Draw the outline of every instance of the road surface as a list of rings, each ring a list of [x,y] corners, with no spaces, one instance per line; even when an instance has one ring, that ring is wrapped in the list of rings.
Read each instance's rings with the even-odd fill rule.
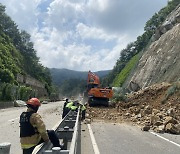
[[[94,153],[97,154],[151,154],[180,154],[180,135],[162,134],[156,134],[149,132],[145,132],[141,131],[139,127],[130,125],[131,124],[116,124],[100,122],[94,122],[90,125],[89,125],[93,134],[95,141],[91,141],[91,143],[86,143],[86,147],[88,145],[92,147],[94,149]],[[88,154],[89,148],[84,148],[84,150],[81,154]],[[84,135],[86,139],[85,140],[87,141],[91,139],[87,136],[89,135]],[[89,130],[85,130],[89,133],[90,135]],[[92,153],[91,151],[90,154]]]

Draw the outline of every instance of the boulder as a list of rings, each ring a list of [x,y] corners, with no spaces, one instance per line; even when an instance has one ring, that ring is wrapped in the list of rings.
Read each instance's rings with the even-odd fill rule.
[[[15,100],[14,103],[14,107],[21,107],[26,106],[26,102],[25,102],[21,100]]]
[[[179,125],[171,124],[173,123],[168,123],[165,127],[165,131],[168,133],[176,134],[180,134],[180,132]]]
[[[149,105],[147,105],[144,109],[144,114],[151,114],[152,112],[152,107]]]
[[[144,131],[149,131],[150,130],[150,126],[148,125],[146,125],[142,127],[141,130]]]

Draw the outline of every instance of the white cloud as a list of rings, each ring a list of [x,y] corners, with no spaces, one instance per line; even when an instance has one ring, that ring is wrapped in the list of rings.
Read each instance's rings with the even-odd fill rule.
[[[104,30],[96,28],[97,27],[91,27],[84,25],[86,24],[80,23],[76,26],[77,33],[81,36],[82,39],[100,39],[105,41],[114,40],[112,39],[117,39],[117,36],[111,34],[107,34]]]
[[[39,13],[37,7],[41,2],[43,0],[7,0],[0,0],[0,4],[1,3],[6,6],[6,10],[7,14],[11,16],[12,18],[17,24],[20,29],[23,29],[28,31],[31,32],[33,28],[38,26],[37,24],[38,18],[37,18]]]
[[[119,58],[120,52],[127,44],[136,39],[138,35],[142,34],[145,22],[156,12],[166,4],[167,0],[125,0],[51,0],[0,0],[1,3],[7,6],[7,14],[11,16],[14,21],[18,24],[21,29],[24,29],[30,33],[39,57],[42,64],[48,67],[63,68],[78,70],[90,70],[94,71],[112,69],[117,59]]]

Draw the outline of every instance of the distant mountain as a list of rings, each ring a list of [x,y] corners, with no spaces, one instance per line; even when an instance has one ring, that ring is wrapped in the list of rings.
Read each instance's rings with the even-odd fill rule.
[[[59,86],[60,85],[66,80],[73,79],[78,79],[85,80],[87,79],[88,71],[82,72],[84,71],[76,71],[67,69],[63,69],[51,68],[50,71],[52,77],[53,83],[54,83]],[[107,75],[111,70],[104,70],[106,71],[101,71],[93,72],[101,78]]]

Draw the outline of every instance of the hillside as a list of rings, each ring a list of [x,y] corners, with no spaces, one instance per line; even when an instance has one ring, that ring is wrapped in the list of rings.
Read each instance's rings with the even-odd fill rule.
[[[139,61],[139,63],[130,81],[132,80],[138,84],[143,88],[156,83],[166,82],[170,82],[171,83],[177,81],[180,77],[180,42],[180,4],[179,7],[169,15],[165,22],[162,25],[158,31],[161,31],[161,35],[156,41],[152,42],[150,46],[146,49],[143,55]],[[171,25],[171,27],[167,26]]]
[[[52,91],[52,84],[50,74],[48,68],[44,67],[43,65],[39,63],[39,59],[36,54],[36,52],[31,41],[31,37],[26,31],[18,29],[18,25],[5,13],[5,6],[0,4],[0,101],[12,101],[18,99],[26,100],[30,97],[36,96],[39,97],[44,97],[44,96],[48,97]]]
[[[179,28],[179,21],[180,15],[179,10],[180,0],[173,0],[168,2],[167,6],[163,8],[158,12],[153,15],[146,23],[144,27],[144,33],[137,37],[136,41],[129,43],[125,49],[121,50],[119,59],[117,61],[113,69],[103,81],[103,83],[105,86],[109,85],[117,87],[123,87],[127,93],[129,90],[129,84],[132,82],[140,86],[140,89],[155,83],[159,83],[164,81],[171,82],[178,80],[179,72]]]

